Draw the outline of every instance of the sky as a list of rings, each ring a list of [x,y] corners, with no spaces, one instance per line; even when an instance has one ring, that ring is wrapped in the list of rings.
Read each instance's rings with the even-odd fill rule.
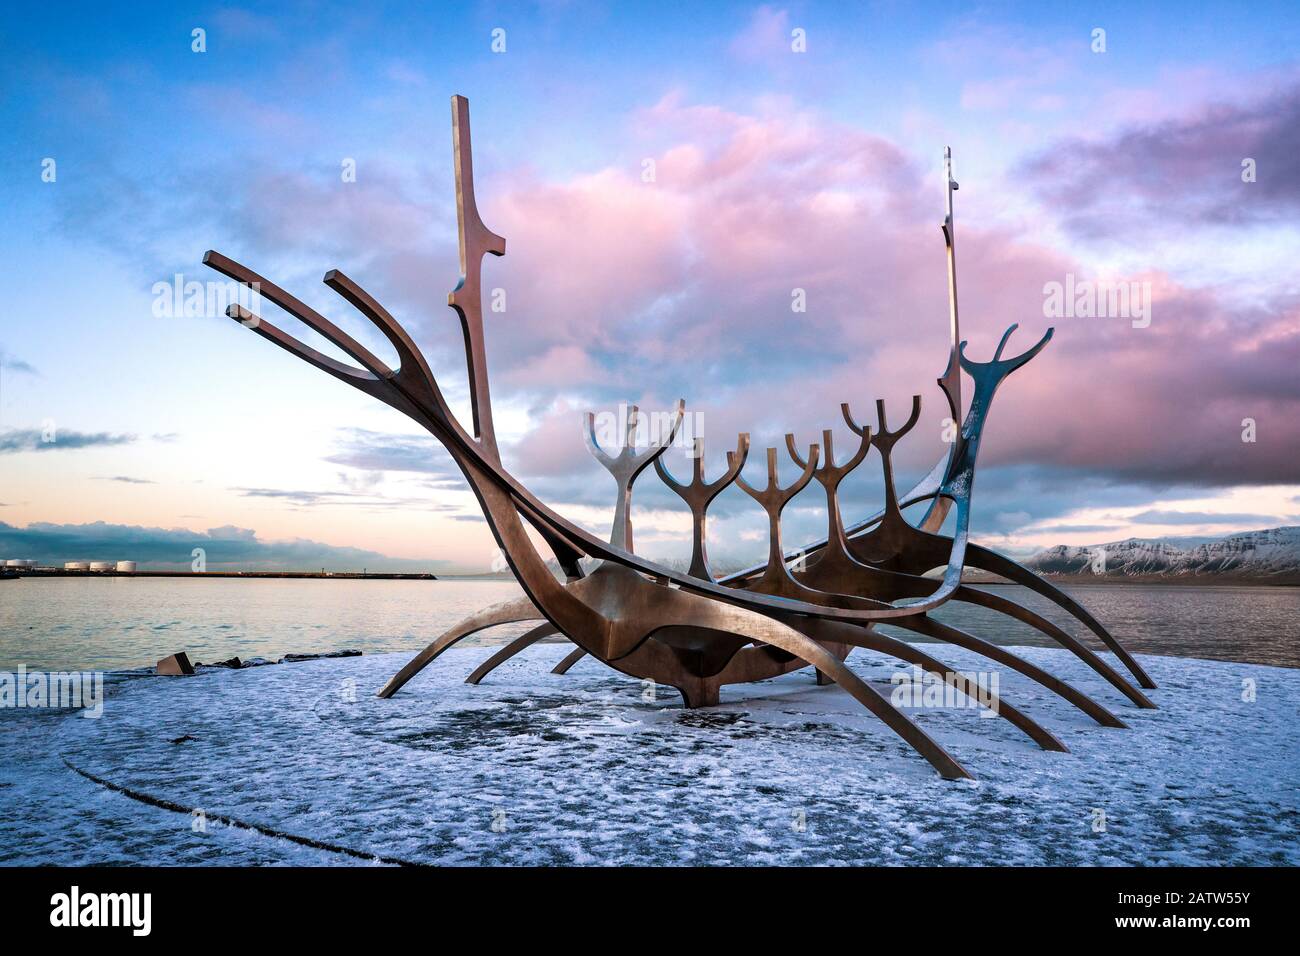
[[[271,278],[387,356],[387,344],[319,280],[336,267],[364,286],[411,331],[462,421],[469,422],[462,337],[445,297],[458,280],[449,97],[470,98],[479,211],[509,251],[485,262],[484,285],[505,307],[485,317],[496,422],[506,468],[559,512],[603,535],[610,527],[615,485],[584,449],[582,413],[688,403],[712,477],[742,430],[754,438],[747,479],[762,483],[763,449],[792,432],[804,447],[832,428],[841,459],[854,449],[839,403],[870,424],[879,398],[897,424],[920,393],[923,414],[895,453],[900,485],[910,487],[944,452],[945,405],[936,384],[949,348],[942,148],[952,146],[962,330],[972,357],[987,358],[1010,323],[1016,352],[1055,327],[1052,344],[999,391],[981,449],[973,538],[1013,554],[1138,537],[1201,538],[1300,522],[1300,68],[1300,22],[1286,4],[713,4],[548,2],[459,4],[114,5],[49,3],[7,15],[0,47],[0,226],[7,294],[0,316],[0,558],[138,560],[143,567],[187,567],[199,547],[212,567],[472,571],[490,568],[497,549],[460,474],[436,442],[398,413],[285,354],[209,307],[175,310],[174,288],[225,280],[200,264],[212,248]],[[671,562],[689,557],[689,515],[651,473],[633,496],[637,551]],[[755,503],[733,487],[710,510],[710,554],[721,567],[766,553],[766,521]],[[881,499],[880,457],[873,451],[841,488],[846,518],[872,513]],[[825,534],[824,501],[814,483],[786,511],[787,543]],[[1135,294],[1088,312],[1076,294],[1123,287]],[[312,342],[299,325],[265,303],[265,318]],[[690,474],[684,449],[664,459],[678,475]],[[782,451],[781,481],[796,476]]]

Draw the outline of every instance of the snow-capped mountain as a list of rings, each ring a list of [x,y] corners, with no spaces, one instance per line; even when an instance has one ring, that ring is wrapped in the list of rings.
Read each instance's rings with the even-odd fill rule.
[[[1104,574],[1110,576],[1163,575],[1178,576],[1203,575],[1225,575],[1267,578],[1272,576],[1300,574],[1300,527],[1291,526],[1234,535],[1186,549],[1161,539],[1133,539],[1085,547],[1057,546],[1040,551],[1025,561],[1026,566],[1042,573]]]

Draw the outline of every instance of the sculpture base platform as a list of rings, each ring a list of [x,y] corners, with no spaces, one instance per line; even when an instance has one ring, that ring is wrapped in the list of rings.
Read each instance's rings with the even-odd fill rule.
[[[1063,737],[1072,753],[1044,752],[1010,726],[968,710],[911,711],[951,751],[980,770],[979,781],[944,782],[838,687],[817,687],[811,668],[744,687],[723,687],[720,706],[688,711],[675,691],[644,697],[642,685],[588,659],[561,678],[548,673],[569,647],[555,644],[533,646],[475,687],[462,681],[494,648],[455,649],[390,701],[373,694],[409,654],[341,658],[237,670],[203,668],[187,681],[142,677],[113,684],[100,720],[16,711],[0,715],[0,746],[13,757],[0,772],[0,862],[212,864],[292,863],[591,864],[1300,864],[1293,822],[1300,807],[1299,670],[1143,656],[1160,687],[1160,710],[1125,710],[1129,731],[1107,731],[1037,684],[1013,674],[1001,676],[1001,693]],[[1025,647],[1017,651],[1118,708],[1118,694],[1066,651]],[[848,660],[856,673],[887,693],[894,663],[857,650]],[[1246,676],[1261,688],[1255,703],[1240,700]],[[979,659],[954,649],[953,664],[978,670]],[[1107,813],[1106,833],[1092,831],[1096,807]],[[208,829],[195,831],[193,809],[204,811]],[[223,816],[264,830],[238,829],[218,821]]]

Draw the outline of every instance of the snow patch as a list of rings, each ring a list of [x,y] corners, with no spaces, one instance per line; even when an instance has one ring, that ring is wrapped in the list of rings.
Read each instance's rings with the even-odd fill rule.
[[[949,783],[838,687],[817,687],[808,669],[755,685],[724,688],[721,706],[688,712],[670,688],[644,700],[640,683],[587,659],[563,677],[548,673],[569,647],[538,644],[471,687],[462,679],[495,648],[451,650],[389,701],[373,695],[407,658],[405,654],[329,659],[239,671],[215,670],[186,679],[142,678],[114,682],[102,720],[88,721],[60,714],[0,714],[0,862],[38,864],[372,864],[376,859],[437,864],[739,864],[1294,865],[1300,862],[1300,732],[1293,717],[1300,702],[1300,670],[1144,656],[1160,688],[1150,693],[1160,710],[1139,711],[1068,653],[1038,647],[1017,650],[1105,704],[1129,724],[1129,730],[1104,729],[1036,683],[1003,671],[1001,694],[1059,735],[1072,753],[1045,753],[1007,723],[964,709],[911,711],[978,779]],[[887,694],[897,663],[856,651],[849,665]],[[988,670],[988,662],[958,649],[935,647],[936,654],[959,670]],[[66,767],[64,761],[93,777],[192,813],[172,811],[101,786]],[[192,810],[202,810],[210,825],[196,832]],[[1254,682],[1255,700],[1242,700],[1246,680]],[[294,843],[276,834],[293,834],[316,845]],[[214,822],[222,818],[263,831]]]

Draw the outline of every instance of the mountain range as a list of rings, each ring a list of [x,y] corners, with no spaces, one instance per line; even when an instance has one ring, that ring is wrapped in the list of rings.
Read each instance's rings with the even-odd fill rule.
[[[1248,579],[1268,583],[1300,583],[1300,527],[1290,526],[1236,534],[1191,546],[1181,546],[1165,539],[1128,539],[1121,541],[1084,547],[1060,545],[1044,549],[1023,561],[1027,567],[1044,574],[1067,574],[1133,578],[1142,577],[1186,578],[1212,576],[1228,579]]]

